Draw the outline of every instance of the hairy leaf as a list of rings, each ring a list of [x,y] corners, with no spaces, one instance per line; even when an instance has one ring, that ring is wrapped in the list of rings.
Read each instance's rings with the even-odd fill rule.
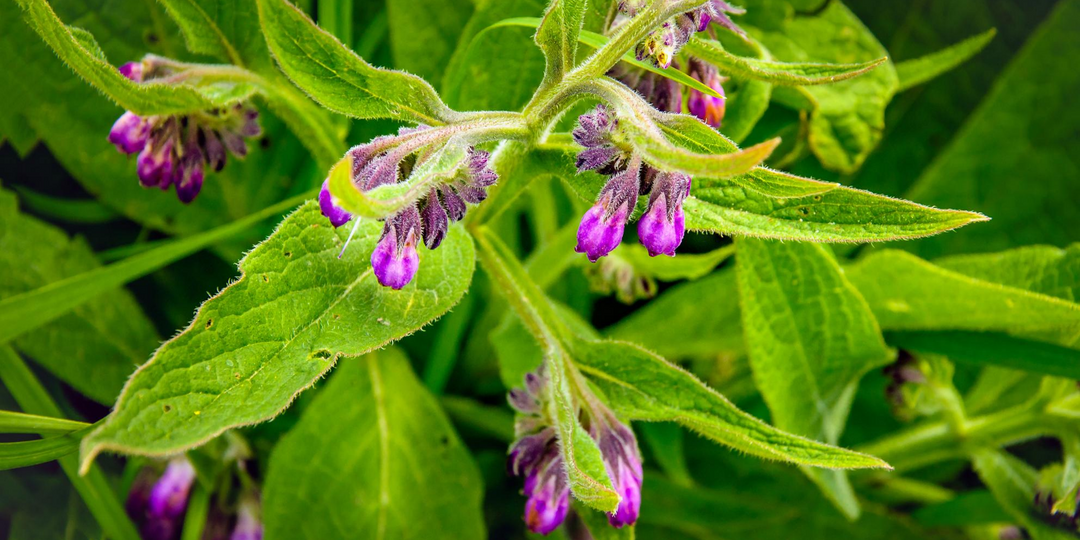
[[[143,115],[180,113],[226,106],[250,97],[255,90],[255,86],[245,83],[219,83],[198,87],[183,85],[169,85],[158,83],[136,83],[123,76],[114,65],[109,64],[100,48],[89,33],[83,30],[67,26],[59,19],[45,0],[18,0],[27,21],[66,64],[88,82],[96,87],[127,110]]]
[[[368,263],[383,226],[375,221],[363,222],[341,259],[337,258],[348,231],[331,229],[314,202],[304,205],[285,220],[271,237],[254,249],[240,262],[242,277],[201,306],[190,326],[163,346],[130,379],[108,419],[82,443],[82,464],[86,468],[101,450],[150,455],[171,454],[197,445],[230,428],[263,421],[282,411],[296,395],[329,370],[338,358],[361,355],[409,334],[446,312],[460,299],[469,284],[474,264],[473,246],[461,227],[452,227],[440,250],[422,250],[420,269],[412,283],[400,292],[379,286]]]
[[[737,264],[745,338],[754,377],[778,428],[835,445],[844,429],[858,380],[868,371],[887,363],[890,357],[874,317],[865,301],[846,279],[830,251],[819,244],[773,242],[750,238],[739,240]],[[859,504],[845,475],[834,471],[822,472],[806,469],[807,473],[846,516],[855,519],[860,513]]]
[[[215,56],[224,61],[235,65],[253,67],[270,67],[269,52],[259,27],[255,2],[235,2],[228,0],[163,0],[162,4],[181,29],[189,50],[193,52]]]
[[[986,47],[996,35],[996,29],[991,29],[981,34],[974,36],[952,46],[922,57],[898,63],[895,67],[899,81],[898,91],[902,91],[927,82],[946,72],[950,71],[966,61]]]
[[[452,113],[442,102],[432,87],[420,78],[404,73],[373,67],[350,50],[334,37],[318,27],[301,11],[284,0],[258,0],[259,16],[267,42],[280,67],[292,81],[318,102],[334,111],[357,118],[388,118],[431,125],[443,124]]]
[[[584,20],[588,0],[552,0],[535,34],[535,41],[544,53],[546,59],[545,80],[554,85],[575,66],[578,41]]]
[[[887,58],[883,57],[870,61],[846,64],[817,63],[809,62],[781,62],[737,56],[725,50],[719,41],[693,37],[686,47],[686,52],[715,65],[723,72],[734,76],[763,81],[775,84],[798,86],[827,84],[857,77],[886,62]]]
[[[306,410],[299,422],[273,450],[266,479],[264,505],[268,537],[312,539],[353,537],[360,531],[373,538],[481,538],[485,536],[481,506],[483,490],[481,479],[467,448],[461,443],[435,398],[418,382],[404,354],[393,348],[346,360]]]

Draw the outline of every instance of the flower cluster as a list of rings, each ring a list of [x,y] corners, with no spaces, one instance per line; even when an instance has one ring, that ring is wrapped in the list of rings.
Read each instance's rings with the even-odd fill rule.
[[[526,375],[524,389],[512,389],[508,395],[508,402],[519,414],[515,424],[517,440],[510,448],[507,467],[511,474],[525,477],[523,494],[527,497],[524,519],[528,528],[533,532],[546,535],[563,523],[569,508],[570,489],[555,431],[547,412],[546,394],[549,381],[542,366],[537,371]],[[597,402],[591,404],[587,417],[589,432],[600,450],[607,474],[620,498],[618,509],[608,516],[609,523],[617,528],[633,524],[637,519],[640,508],[643,472],[641,455],[634,435],[630,428],[618,421],[609,409]]]
[[[177,196],[184,203],[192,202],[202,188],[206,167],[218,172],[224,167],[228,153],[241,158],[248,154],[245,138],[256,137],[261,134],[257,110],[239,103],[235,106],[181,115],[139,116],[128,110],[114,123],[107,138],[122,154],[137,154],[137,173],[142,185],[166,190],[175,185]],[[136,82],[150,81],[171,74],[169,69],[150,62],[130,62],[118,68],[123,75]]]
[[[617,126],[617,120],[607,106],[599,105],[593,112],[580,116],[578,126],[573,133],[574,140],[586,148],[577,157],[578,171],[595,170],[611,177],[600,192],[597,203],[584,214],[578,230],[576,252],[585,253],[592,263],[610,253],[621,242],[626,223],[634,209],[639,195],[649,194],[648,205],[638,224],[638,238],[652,256],[663,254],[673,257],[685,234],[685,222],[682,203],[690,191],[691,178],[684,174],[660,171],[643,164],[640,157],[617,147],[612,141],[612,135]]]
[[[677,54],[696,32],[706,31],[712,21],[742,36],[744,32],[730,19],[729,14],[742,14],[746,12],[742,9],[733,7],[724,0],[709,0],[701,6],[693,10],[672,17],[651,33],[636,47],[635,54],[638,60],[650,59],[659,67],[668,68]],[[632,17],[641,9],[641,0],[623,0],[619,5],[621,12]]]
[[[170,460],[160,477],[151,467],[145,468],[138,475],[129,492],[125,507],[127,513],[139,527],[141,537],[147,540],[174,540],[180,537],[192,487],[196,478],[195,469],[188,459],[182,456]],[[232,540],[262,540],[263,526],[260,518],[261,506],[257,491],[250,491],[242,497],[236,514],[213,513],[205,526],[205,538],[228,538]],[[211,534],[211,531],[219,531],[218,535]]]
[[[467,203],[478,204],[487,197],[487,188],[495,184],[498,177],[489,165],[490,157],[488,152],[470,147],[453,180],[432,189],[419,200],[386,219],[382,235],[371,256],[371,265],[380,284],[395,289],[401,289],[413,279],[419,266],[419,258],[416,248],[421,239],[430,250],[437,249],[446,236],[450,221],[459,221],[465,216]],[[402,130],[397,137],[381,137],[351,150],[350,155],[353,161],[352,181],[358,190],[365,191],[403,181],[401,170],[405,159],[419,149],[407,136],[429,128],[422,127]],[[341,207],[329,190],[329,182],[325,181],[319,196],[320,209],[334,227],[339,227],[352,220],[353,216]]]

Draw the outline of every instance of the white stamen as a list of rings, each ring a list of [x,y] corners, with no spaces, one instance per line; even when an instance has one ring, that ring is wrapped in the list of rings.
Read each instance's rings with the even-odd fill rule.
[[[351,230],[349,235],[341,251],[338,256],[339,260],[341,258],[344,252],[359,226],[361,219],[356,216],[354,225]]]

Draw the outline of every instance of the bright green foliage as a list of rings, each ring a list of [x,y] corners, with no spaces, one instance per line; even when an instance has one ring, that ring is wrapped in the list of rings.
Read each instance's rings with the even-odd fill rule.
[[[258,13],[254,2],[234,2],[227,0],[165,0],[161,3],[177,23],[183,33],[188,49],[193,52],[215,56],[220,60],[242,66],[267,66],[270,62],[269,54],[258,24]]]
[[[776,427],[835,445],[842,433],[858,381],[864,373],[889,361],[890,357],[876,322],[865,301],[848,281],[829,251],[819,244],[773,242],[755,239],[737,241],[738,251],[737,268],[745,338],[755,381],[769,407]],[[806,471],[844,513],[853,519],[859,515],[859,506],[848,479],[838,471]]]
[[[72,432],[89,426],[89,424],[65,419],[7,411],[0,411],[0,433],[26,433],[53,434],[63,434]]]
[[[437,86],[441,82],[446,66],[458,43],[460,35],[472,12],[472,3],[468,0],[388,0],[386,4],[390,33],[390,45],[395,65],[401,69],[419,76]]]
[[[303,417],[275,449],[270,461],[265,490],[264,509],[268,537],[305,539],[346,538],[359,534],[376,538],[483,538],[484,528],[481,512],[482,482],[470,455],[455,433],[435,399],[417,380],[406,357],[397,349],[388,349],[361,357],[345,359],[328,384],[305,411]]]
[[[341,259],[337,259],[347,232],[330,228],[314,203],[307,204],[287,218],[270,238],[246,256],[240,266],[243,276],[201,307],[188,329],[164,345],[128,382],[111,416],[83,442],[83,467],[103,450],[154,455],[170,454],[199,444],[229,428],[263,421],[277,414],[343,356],[358,356],[409,334],[441,315],[458,301],[470,283],[473,266],[473,247],[461,228],[453,228],[440,250],[421,253],[421,269],[411,285],[399,292],[379,286],[367,263],[382,228],[375,222],[364,223]]]
[[[99,45],[89,33],[81,29],[65,26],[44,0],[19,0],[27,21],[41,36],[62,60],[88,82],[99,88],[123,107],[139,114],[167,114],[225,106],[250,97],[256,88],[250,84],[230,82],[206,85],[196,88],[191,86],[154,83],[140,84],[127,79],[114,66],[109,63]]]
[[[278,64],[290,79],[319,103],[336,112],[357,118],[389,118],[434,125],[443,124],[451,112],[428,83],[415,76],[373,67],[341,44],[336,38],[317,27],[305,14],[284,0],[258,0],[259,14],[265,37]]]
[[[933,263],[942,268],[963,274],[972,278],[1049,295],[1074,302],[1080,298],[1080,244],[1073,244],[1064,249],[1041,245],[1018,248],[1001,252],[972,255],[960,255],[936,259]]]
[[[857,77],[886,62],[886,58],[851,64],[829,64],[802,62],[778,62],[737,56],[725,50],[720,42],[694,37],[686,47],[689,53],[713,64],[726,73],[740,77],[768,82],[772,84],[802,86],[828,84]]]
[[[96,297],[47,324],[22,335],[15,335],[14,346],[83,393],[102,403],[108,404],[114,401],[128,375],[159,344],[156,332],[129,292],[113,288],[98,289]],[[0,281],[0,296],[4,299],[98,268],[99,264],[84,240],[70,239],[61,230],[18,211],[14,194],[0,190],[0,273],[6,278]],[[18,316],[5,324],[7,328],[36,313],[25,313],[19,316],[10,305],[3,310],[5,316]]]
[[[902,62],[895,65],[899,82],[898,91],[902,91],[914,86],[925,83],[940,75],[953,69],[969,59],[983,49],[996,36],[996,29],[990,29],[984,33],[974,36],[952,46],[926,56]]]
[[[536,32],[535,41],[546,57],[545,79],[554,83],[558,81],[575,66],[578,40],[589,0],[552,0]]]
[[[1035,494],[1034,487],[1038,479],[1038,473],[1027,464],[1003,451],[995,450],[979,450],[973,457],[974,468],[982,481],[986,483],[1001,506],[1016,520],[1024,526],[1034,540],[1064,540],[1075,537],[1064,530],[1055,528],[1034,516],[1031,504]]]

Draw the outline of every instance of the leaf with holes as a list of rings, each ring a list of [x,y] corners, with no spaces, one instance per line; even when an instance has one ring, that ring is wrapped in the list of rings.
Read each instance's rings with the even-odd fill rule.
[[[195,446],[231,428],[265,421],[282,411],[297,395],[330,369],[339,358],[364,354],[411,333],[443,314],[461,298],[470,282],[474,266],[474,250],[468,235],[459,227],[452,227],[441,248],[431,252],[420,247],[420,271],[407,287],[398,292],[378,285],[368,261],[382,230],[380,222],[363,222],[341,259],[337,258],[349,231],[331,228],[313,201],[284,220],[275,233],[246,256],[240,264],[242,277],[201,306],[190,326],[159,349],[128,381],[111,415],[82,444],[82,467],[87,468],[97,454],[104,450],[143,455],[169,455]]]

